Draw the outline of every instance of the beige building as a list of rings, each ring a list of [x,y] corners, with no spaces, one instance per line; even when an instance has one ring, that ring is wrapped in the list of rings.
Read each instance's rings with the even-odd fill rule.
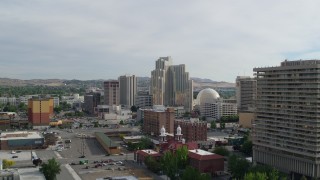
[[[104,104],[107,105],[111,106],[114,105],[119,105],[120,103],[120,96],[119,85],[119,81],[115,80],[104,81]]]
[[[284,60],[280,66],[270,67],[254,68],[257,82],[256,116],[253,129],[253,159],[254,163],[266,164],[277,168],[292,175],[291,179],[295,179],[293,175],[303,175],[311,179],[316,179],[320,178],[320,143],[319,139],[320,135],[320,80],[320,60],[304,60],[290,61]]]
[[[172,134],[174,133],[174,126],[175,112],[173,108],[168,108],[164,110],[154,109],[144,110],[143,130],[143,132],[148,134],[157,136],[160,135],[160,129],[161,129],[163,125],[164,127],[165,128],[167,133]]]
[[[255,115],[255,113],[253,112],[240,112],[238,113],[239,115],[239,126],[243,127],[244,128],[252,128],[252,125],[254,121]]]
[[[238,76],[236,79],[236,94],[238,110],[241,111],[249,111],[253,112],[254,110],[255,98],[256,100],[257,83],[256,79],[248,76]]]
[[[160,57],[156,62],[156,68],[151,73],[151,87],[150,92],[153,97],[153,104],[157,105],[174,106],[184,106],[187,112],[191,112],[192,108],[193,94],[193,83],[189,77],[189,73],[187,72],[184,64],[176,65],[172,65],[172,59],[169,55],[168,57]]]

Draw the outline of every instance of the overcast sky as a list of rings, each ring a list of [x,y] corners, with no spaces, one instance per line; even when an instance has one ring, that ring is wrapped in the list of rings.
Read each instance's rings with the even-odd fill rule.
[[[320,58],[320,17],[319,13],[320,1],[272,0],[268,1],[226,0],[176,0],[38,0],[0,0],[0,77],[27,79],[40,78],[81,79],[103,79],[116,78],[121,75],[128,74],[134,74],[138,76],[150,76],[151,70],[155,69],[155,61],[161,56],[172,56],[174,64],[184,64],[192,77],[209,78],[213,80],[234,82],[237,75],[252,75],[253,67],[274,66],[279,65],[282,60],[311,59]]]

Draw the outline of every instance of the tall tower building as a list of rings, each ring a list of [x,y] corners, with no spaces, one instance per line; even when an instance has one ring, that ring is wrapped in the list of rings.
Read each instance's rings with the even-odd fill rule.
[[[130,75],[132,76],[126,75],[125,76],[121,76],[119,77],[120,91],[120,104],[123,105],[130,107],[134,105],[135,105],[135,99],[137,92],[137,79],[135,75]]]
[[[307,177],[316,179],[320,177],[320,140],[319,142],[320,133],[319,129],[320,125],[320,60],[309,60],[287,61],[282,62],[280,66],[274,67],[253,68],[257,81],[257,88],[256,111],[255,123],[253,127],[253,162],[265,164],[275,167],[284,172],[291,173],[292,177],[296,175],[303,175]]]
[[[156,69],[151,72],[151,93],[153,97],[153,104],[159,105],[172,106],[184,106],[186,110],[190,112],[192,110],[193,90],[193,82],[189,78],[189,73],[185,69],[185,64],[177,65],[172,65],[172,60],[170,56],[168,57],[160,57],[156,62]]]
[[[115,80],[104,81],[104,103],[107,105],[111,105],[109,106],[115,105],[119,105],[120,103],[120,96],[119,85],[119,81]]]
[[[257,82],[256,79],[253,78],[248,76],[238,76],[236,79],[236,90],[237,106],[239,111],[253,111],[256,97],[256,92],[257,88],[256,86]]]

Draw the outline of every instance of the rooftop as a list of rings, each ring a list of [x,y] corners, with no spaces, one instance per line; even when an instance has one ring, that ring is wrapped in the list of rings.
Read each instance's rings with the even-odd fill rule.
[[[38,132],[32,131],[34,132],[22,131],[17,131],[15,132],[2,132],[0,136],[0,140],[9,140],[26,139],[33,139],[42,138],[42,137]]]
[[[145,153],[149,154],[150,155],[157,154],[159,153],[155,151],[150,149],[145,149],[147,150],[140,150],[143,151]]]
[[[222,159],[223,161],[224,157],[223,156],[216,154],[206,151],[200,149],[196,149],[194,150],[189,150],[188,156],[193,159],[196,159],[201,161],[202,160],[209,160]]]
[[[102,132],[95,132],[96,137],[99,137],[104,143],[110,147],[118,147],[117,144],[114,143],[107,135]]]
[[[204,156],[205,155],[211,155],[215,154],[208,151],[206,151],[199,149],[195,149],[193,150],[189,150],[189,152],[192,152],[197,154],[200,155]]]

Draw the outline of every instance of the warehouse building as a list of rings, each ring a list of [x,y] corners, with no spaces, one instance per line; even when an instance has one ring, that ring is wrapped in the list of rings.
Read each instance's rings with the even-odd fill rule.
[[[107,135],[101,132],[95,132],[95,136],[97,140],[105,150],[106,151],[110,154],[120,154],[120,150],[119,146],[112,141]]]
[[[24,131],[21,131],[17,132],[9,132],[1,133],[0,138],[0,150],[10,150],[27,149],[31,149],[42,148],[44,144],[44,138],[37,132],[30,132]]]

